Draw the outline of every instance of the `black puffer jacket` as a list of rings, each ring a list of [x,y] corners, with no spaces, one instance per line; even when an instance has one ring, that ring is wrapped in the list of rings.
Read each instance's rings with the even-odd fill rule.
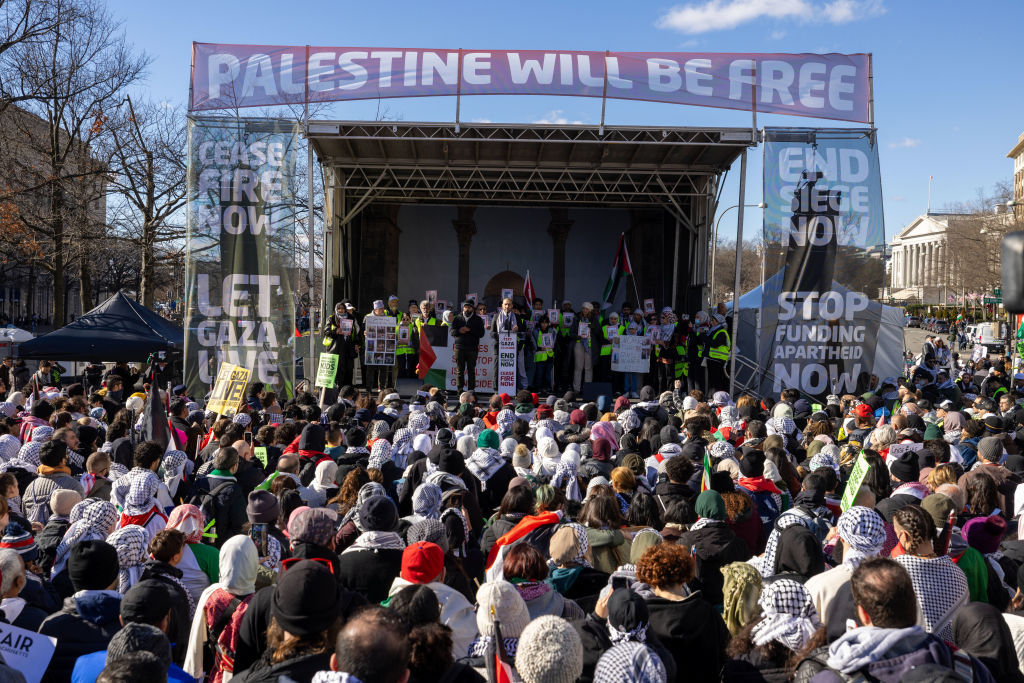
[[[57,641],[55,652],[42,679],[43,683],[62,683],[70,679],[77,657],[106,649],[111,639],[120,628],[119,616],[120,596],[106,591],[88,591],[77,598],[67,598],[62,610],[48,617],[39,628],[39,634],[55,637]]]
[[[680,537],[678,542],[690,548],[697,558],[697,568],[694,582],[690,586],[701,591],[705,600],[714,605],[720,605],[723,600],[722,592],[724,579],[720,569],[729,563],[746,561],[750,556],[746,543],[737,537],[733,530],[723,522],[713,522],[702,528],[685,532]]]

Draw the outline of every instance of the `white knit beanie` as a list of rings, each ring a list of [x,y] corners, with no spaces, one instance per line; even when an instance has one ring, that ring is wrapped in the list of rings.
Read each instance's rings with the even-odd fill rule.
[[[515,659],[516,670],[525,683],[573,683],[583,671],[583,650],[581,640],[575,629],[565,620],[559,617],[547,615],[540,617],[529,623],[520,636]]]
[[[495,616],[499,622],[502,638],[518,638],[529,623],[530,617],[526,604],[513,585],[506,581],[493,581],[481,585],[476,595],[476,601],[479,606],[476,613],[477,626],[481,635],[488,636],[494,635],[491,607],[495,609]]]

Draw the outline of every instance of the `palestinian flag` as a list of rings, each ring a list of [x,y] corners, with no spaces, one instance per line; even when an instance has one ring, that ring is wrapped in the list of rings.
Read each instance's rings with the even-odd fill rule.
[[[700,491],[702,492],[710,489],[711,483],[712,472],[710,456],[706,450],[703,461],[703,472],[701,480],[701,486]]]
[[[143,440],[157,442],[161,447],[168,448],[168,444],[173,443],[170,432],[168,419],[164,403],[159,396],[159,389],[156,382],[151,380],[143,411],[143,419],[141,433]]]
[[[624,237],[624,233],[620,233],[618,245],[610,276],[604,288],[602,310],[610,307],[616,295],[617,289],[620,281],[624,275],[632,275],[631,265],[626,248]]]
[[[439,387],[446,387],[446,377],[449,363],[444,362],[444,358],[439,359],[438,355],[448,354],[448,327],[439,325],[423,325],[419,332],[419,352],[417,370],[417,377],[427,383]]]
[[[501,633],[500,624],[493,604],[491,610],[491,618],[495,636],[491,638],[487,648],[486,665],[488,683],[511,683],[515,680],[512,671],[512,664],[508,654],[505,649],[504,640]]]
[[[532,305],[536,296],[530,276],[529,270],[527,270],[524,285],[524,297],[526,300],[527,308],[532,310]]]

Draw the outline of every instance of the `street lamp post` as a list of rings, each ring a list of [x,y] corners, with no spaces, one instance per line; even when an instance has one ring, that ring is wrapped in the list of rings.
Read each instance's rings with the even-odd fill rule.
[[[716,263],[718,225],[727,212],[732,209],[738,208],[741,204],[737,204],[728,207],[722,211],[715,222],[712,239],[711,268],[709,287],[709,298],[714,299],[715,293],[714,289],[716,278]],[[765,209],[766,205],[763,201],[756,204],[743,204],[744,207]],[[742,245],[737,242],[737,249],[740,249]],[[711,300],[711,304],[714,305],[715,301]],[[734,299],[737,298],[734,294]]]

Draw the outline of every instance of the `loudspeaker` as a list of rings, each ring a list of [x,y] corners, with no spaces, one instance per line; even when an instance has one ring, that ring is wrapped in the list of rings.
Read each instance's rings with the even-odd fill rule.
[[[588,383],[584,382],[582,386],[582,397],[584,401],[596,401],[597,397],[605,394],[611,402],[612,396],[612,384],[609,382],[592,382]]]

